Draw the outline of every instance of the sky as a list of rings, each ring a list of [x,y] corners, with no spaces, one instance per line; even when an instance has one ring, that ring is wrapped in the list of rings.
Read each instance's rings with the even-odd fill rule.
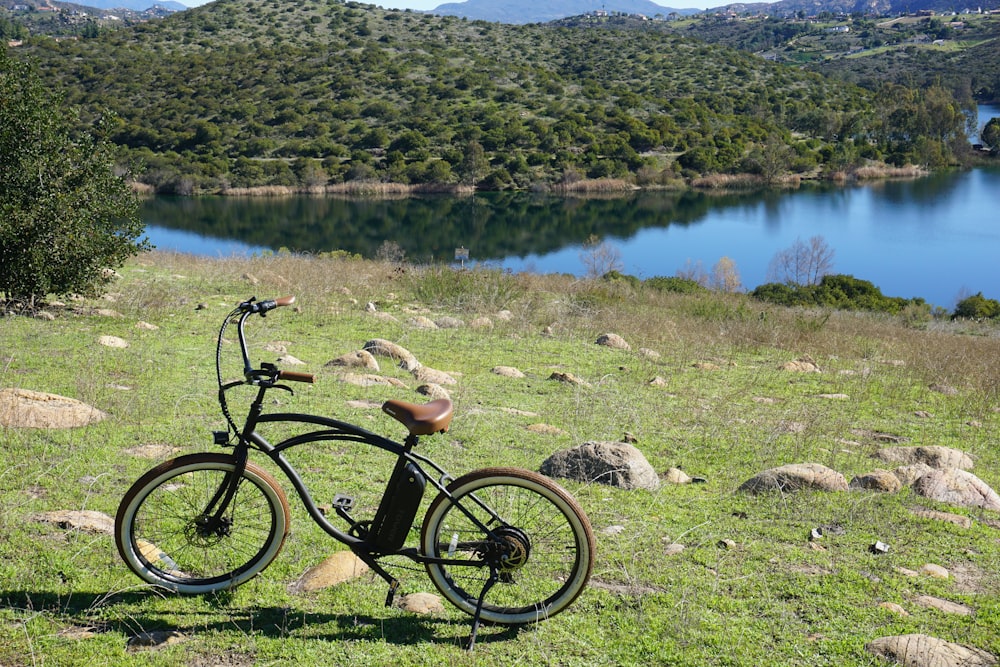
[[[463,0],[362,0],[368,4],[374,4],[386,9],[400,9],[431,10],[443,4],[450,2],[459,2]],[[694,8],[705,9],[725,4],[726,0],[651,0],[658,4],[675,9],[683,9]],[[198,6],[204,4],[210,0],[179,0],[187,6]]]

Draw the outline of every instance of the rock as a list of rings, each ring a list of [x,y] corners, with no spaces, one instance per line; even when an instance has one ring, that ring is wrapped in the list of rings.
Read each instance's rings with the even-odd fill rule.
[[[443,613],[445,610],[441,600],[438,596],[428,593],[413,593],[401,597],[395,602],[395,606],[405,611],[421,615],[430,615]]]
[[[449,329],[462,328],[466,326],[465,322],[462,320],[457,318],[446,316],[447,317],[442,317],[435,321],[436,327],[443,329]]]
[[[383,385],[394,386],[400,388],[406,388],[405,383],[395,378],[387,377],[371,374],[360,374],[348,373],[341,376],[341,380],[346,383],[364,387]]]
[[[99,337],[97,342],[102,346],[119,349],[124,349],[129,347],[129,343],[123,339],[119,337],[107,335],[104,335]]]
[[[896,468],[893,472],[900,481],[903,486],[910,486],[919,478],[933,470],[934,469],[924,463],[917,463]]]
[[[417,316],[412,318],[407,322],[410,326],[421,329],[435,330],[439,328],[437,324],[426,316]]]
[[[946,613],[965,616],[972,615],[973,611],[970,607],[962,604],[927,595],[923,595],[916,598],[915,602],[923,607],[937,610]]]
[[[666,546],[664,551],[664,555],[670,556],[675,555],[682,553],[685,549],[685,545],[679,543],[671,542]]]
[[[248,284],[252,286],[256,286],[260,284],[260,280],[252,274],[248,273],[244,273],[241,277],[241,279],[248,283]]]
[[[866,650],[875,655],[908,667],[990,667],[997,664],[997,658],[988,652],[975,648],[967,647],[922,634],[911,634],[880,638],[866,645]]]
[[[379,372],[380,368],[377,360],[373,354],[366,350],[358,350],[358,351],[347,353],[326,363],[325,367],[363,368],[371,371]]]
[[[885,462],[907,464],[923,463],[933,468],[959,468],[965,470],[971,470],[974,465],[972,458],[960,450],[941,446],[920,446],[916,447],[893,447],[881,449],[875,453],[874,457]]]
[[[513,320],[514,316],[512,312],[508,310],[500,310],[496,315],[497,320],[505,322]]]
[[[1000,512],[1000,496],[987,484],[971,473],[957,468],[948,468],[943,470],[934,470],[920,477],[913,485],[913,490],[920,495],[939,501],[966,507],[978,507]]]
[[[930,510],[911,510],[914,516],[921,518],[947,522],[967,529],[972,527],[972,520],[968,517],[945,512]]]
[[[544,461],[540,469],[541,473],[549,476],[571,479],[583,482],[597,482],[630,490],[640,488],[654,490],[659,487],[659,478],[640,450],[626,443],[606,442],[588,442],[574,448],[557,452]]]
[[[939,384],[935,383],[930,385],[929,388],[932,391],[946,395],[953,396],[959,393],[957,389],[951,386],[947,385]]]
[[[143,321],[139,321],[136,325],[137,329],[148,331],[154,331],[159,330],[159,326]]]
[[[831,400],[847,400],[851,397],[847,394],[841,393],[824,393],[822,394],[818,394],[816,398],[821,398]]]
[[[950,572],[945,568],[939,565],[929,563],[922,566],[920,570],[920,573],[933,578],[942,579],[950,579]]]
[[[606,333],[599,336],[595,342],[598,345],[606,346],[615,349],[623,350],[627,351],[631,350],[631,346],[620,335],[612,333]]]
[[[656,387],[663,387],[668,385],[666,379],[661,376],[656,376],[650,380],[649,379],[648,385]]]
[[[560,435],[565,435],[565,431],[557,427],[543,423],[535,423],[527,426],[526,429],[534,433],[545,435],[557,436]]]
[[[88,532],[112,535],[114,531],[114,519],[101,512],[90,510],[65,511],[61,510],[41,513],[34,516],[35,521],[54,524],[65,530],[77,529]]]
[[[375,356],[385,356],[390,358],[397,362],[401,368],[411,372],[420,366],[420,364],[412,353],[405,348],[389,341],[381,339],[373,339],[368,341],[364,344],[363,349]]]
[[[127,647],[132,650],[143,648],[150,648],[170,645],[186,641],[188,638],[184,633],[173,630],[161,630],[157,631],[146,632],[130,637],[127,642]]]
[[[796,360],[787,362],[779,366],[779,369],[794,372],[820,372],[820,369],[816,363],[809,357],[803,357]]]
[[[582,386],[590,386],[587,382],[570,373],[554,372],[547,378],[550,380],[554,380],[570,384]]]
[[[654,350],[647,348],[639,348],[638,353],[639,355],[651,360],[657,360],[661,358],[660,353]]]
[[[417,392],[432,399],[446,399],[451,400],[450,393],[445,388],[438,384],[434,383],[426,383],[419,385],[416,389]]]
[[[507,366],[497,366],[491,369],[492,373],[505,377],[514,378],[524,378],[525,376],[523,372],[516,368]]]
[[[420,366],[411,372],[415,379],[423,383],[432,383],[440,385],[457,385],[458,383],[456,379],[448,373],[425,366]]]
[[[290,354],[284,354],[277,359],[277,362],[285,365],[296,366],[305,365],[305,362],[304,362]]]
[[[692,479],[683,470],[673,467],[669,469],[664,477],[664,482],[672,484],[686,484],[691,483]]]
[[[709,362],[696,362],[692,364],[693,368],[700,370],[711,371],[715,371],[720,370],[720,366],[716,364]]]
[[[289,586],[289,592],[296,594],[305,593],[329,587],[360,576],[369,570],[369,566],[362,561],[351,551],[338,551],[317,565],[306,570],[298,580]]]
[[[0,390],[0,426],[20,428],[75,428],[98,422],[107,417],[106,413],[74,399],[52,394],[22,389],[6,388]]]
[[[906,617],[910,615],[902,606],[896,603],[888,602],[882,602],[878,606],[885,609],[900,616]]]
[[[890,493],[898,492],[902,488],[902,484],[900,480],[893,472],[886,470],[876,470],[869,473],[856,476],[849,484],[849,489],[862,490],[869,490]]]
[[[770,491],[779,491],[783,492],[810,489],[824,491],[848,491],[848,485],[844,476],[840,473],[820,464],[808,463],[804,464],[791,464],[771,469],[760,473],[744,483],[738,488],[741,492],[758,493]]]
[[[164,444],[146,444],[124,449],[124,452],[132,456],[149,459],[163,459],[179,452],[180,448]]]
[[[492,329],[494,325],[492,320],[487,317],[478,317],[469,322],[469,326],[474,329]]]

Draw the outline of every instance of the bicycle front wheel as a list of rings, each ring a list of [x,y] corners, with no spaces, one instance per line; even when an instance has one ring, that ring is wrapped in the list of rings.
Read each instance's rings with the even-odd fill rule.
[[[204,514],[224,482],[236,467],[231,455],[203,453],[183,456],[164,462],[138,479],[122,499],[116,516],[115,537],[119,553],[131,570],[148,583],[182,594],[202,594],[238,586],[264,570],[279,553],[289,530],[290,514],[286,496],[271,475],[256,465],[247,462],[236,492],[219,525],[210,530],[205,529]]]
[[[425,567],[432,581],[445,598],[467,613],[474,615],[479,597],[491,574],[490,560],[497,568],[500,580],[488,591],[480,617],[485,622],[507,625],[515,625],[538,621],[556,614],[568,607],[584,589],[592,570],[595,544],[589,520],[571,495],[547,477],[529,471],[511,468],[489,468],[470,473],[455,480],[429,507],[422,529],[421,546],[427,556],[455,561],[450,565],[428,563]],[[489,537],[480,526],[485,526],[493,533]]]

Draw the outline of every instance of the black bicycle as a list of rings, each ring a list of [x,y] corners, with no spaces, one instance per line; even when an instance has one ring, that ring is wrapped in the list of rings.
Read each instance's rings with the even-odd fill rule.
[[[248,459],[252,450],[268,457],[288,478],[314,522],[330,536],[344,544],[390,585],[386,605],[391,605],[401,583],[378,562],[386,556],[403,556],[423,566],[444,598],[473,617],[468,649],[473,647],[480,622],[515,626],[548,618],[567,608],[584,590],[592,571],[595,543],[589,520],[574,498],[551,479],[531,471],[507,467],[485,468],[453,479],[442,467],[415,451],[419,437],[447,431],[452,417],[452,402],[442,398],[421,405],[390,399],[381,408],[408,429],[402,444],[348,423],[317,415],[264,412],[265,397],[270,390],[293,391],[281,382],[315,382],[314,375],[280,370],[272,364],[251,365],[245,331],[247,319],[295,302],[292,296],[271,300],[248,299],[228,314],[220,329],[216,355],[219,402],[230,429],[215,433],[215,443],[232,448],[230,453],[196,453],[167,460],[140,477],[122,498],[116,517],[116,547],[129,568],[147,583],[182,594],[202,594],[239,586],[264,570],[279,554],[290,528],[288,499],[272,475]],[[326,514],[319,507],[284,454],[299,446],[334,441],[351,441],[384,450],[397,459],[373,517],[354,518],[355,499],[339,494]],[[242,380],[224,382],[222,373],[225,332],[236,322],[244,373]],[[227,391],[248,384],[257,390],[242,428],[238,427],[227,406]],[[404,546],[427,486],[438,492],[424,516],[418,548]],[[281,422],[305,431],[273,444],[257,431],[262,425]],[[332,525],[329,513],[346,523],[346,531]]]

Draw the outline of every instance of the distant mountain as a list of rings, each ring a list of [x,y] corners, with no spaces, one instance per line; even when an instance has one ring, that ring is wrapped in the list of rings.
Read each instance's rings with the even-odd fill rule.
[[[142,12],[147,10],[155,6],[160,7],[171,12],[182,11],[188,8],[179,2],[172,0],[84,0],[78,4],[94,8],[106,10],[117,9],[125,9]]]
[[[543,23],[571,16],[577,16],[596,11],[619,12],[630,14],[642,14],[649,17],[666,16],[671,13],[684,15],[700,13],[701,9],[675,9],[658,4],[649,0],[465,0],[467,1],[442,4],[430,12],[434,14],[464,17],[469,19],[512,24]]]

